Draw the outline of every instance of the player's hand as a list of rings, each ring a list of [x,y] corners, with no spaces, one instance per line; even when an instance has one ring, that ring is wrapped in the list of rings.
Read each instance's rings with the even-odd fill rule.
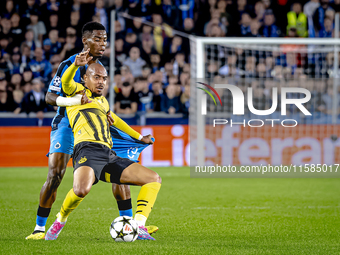
[[[80,53],[77,55],[75,60],[74,63],[75,66],[84,66],[91,60],[92,60],[93,57],[92,56],[88,57],[87,56],[90,50],[91,49],[89,49],[85,51]]]
[[[154,138],[153,136],[149,134],[150,135],[144,136],[142,136],[144,137],[140,140],[147,144],[153,144],[154,142],[154,140],[153,142]],[[153,138],[153,141],[152,139]]]
[[[107,115],[107,119],[110,126],[112,126],[114,122],[114,120],[111,114],[111,112],[108,112]]]
[[[82,96],[81,101],[81,105],[88,104],[86,103],[90,103],[93,101],[89,100],[89,99],[86,94],[86,90],[85,89],[81,91],[79,91],[75,94],[81,94]]]

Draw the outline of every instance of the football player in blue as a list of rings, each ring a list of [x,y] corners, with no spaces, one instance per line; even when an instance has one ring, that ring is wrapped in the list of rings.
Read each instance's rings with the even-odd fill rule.
[[[40,198],[36,221],[36,225],[32,234],[26,237],[26,239],[35,240],[40,240],[45,238],[45,225],[53,204],[56,198],[57,190],[65,173],[67,165],[73,152],[74,138],[66,113],[66,106],[80,105],[90,102],[86,95],[78,94],[71,98],[67,98],[62,89],[61,78],[66,69],[75,61],[77,53],[61,63],[58,68],[57,72],[51,82],[45,99],[48,104],[59,106],[57,113],[52,122],[52,129],[50,137],[50,147],[48,155],[49,157],[48,163],[49,167],[47,178],[40,192]],[[114,125],[110,129],[114,145],[118,146],[111,148],[121,157],[128,157],[133,160],[137,160],[139,154],[148,144],[143,141],[150,141],[131,128],[122,120],[116,116],[114,121]],[[83,25],[82,33],[83,51],[89,50],[89,55],[93,58],[88,64],[99,63],[99,59],[103,56],[107,43],[107,34],[104,26],[97,22],[90,22]],[[122,185],[112,184],[112,188],[113,194],[117,201],[120,216],[132,216],[132,206],[131,202],[130,189],[128,185]],[[86,72],[88,65],[78,69],[74,77],[75,82],[81,83],[83,76]],[[147,228],[149,233],[154,233],[159,229],[155,226],[148,226]],[[128,156],[129,148],[133,148],[132,153]],[[128,130],[125,134],[120,129]]]

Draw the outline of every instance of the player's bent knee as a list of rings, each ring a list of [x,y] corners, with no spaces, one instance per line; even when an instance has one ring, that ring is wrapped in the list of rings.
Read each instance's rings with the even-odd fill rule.
[[[156,182],[161,183],[162,181],[160,176],[155,172],[153,172],[152,177],[151,175],[148,181],[148,183],[152,182]]]
[[[82,198],[86,196],[90,191],[91,190],[91,186],[87,186],[85,187],[74,187],[73,189],[76,196],[77,194],[77,196]]]

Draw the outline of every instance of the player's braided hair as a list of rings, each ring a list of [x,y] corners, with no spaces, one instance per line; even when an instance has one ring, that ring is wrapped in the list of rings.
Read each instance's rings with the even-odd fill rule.
[[[82,36],[86,36],[88,34],[93,34],[91,33],[95,30],[106,30],[104,26],[101,23],[92,21],[87,23],[83,26],[82,31]]]

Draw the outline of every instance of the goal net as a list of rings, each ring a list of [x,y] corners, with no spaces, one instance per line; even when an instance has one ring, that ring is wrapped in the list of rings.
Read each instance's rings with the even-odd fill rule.
[[[293,39],[279,38],[275,39],[249,38],[201,38],[191,37],[191,91],[190,112],[191,166],[226,165],[268,165],[333,164],[340,161],[340,137],[339,100],[338,78],[339,54],[338,49],[339,39]]]

